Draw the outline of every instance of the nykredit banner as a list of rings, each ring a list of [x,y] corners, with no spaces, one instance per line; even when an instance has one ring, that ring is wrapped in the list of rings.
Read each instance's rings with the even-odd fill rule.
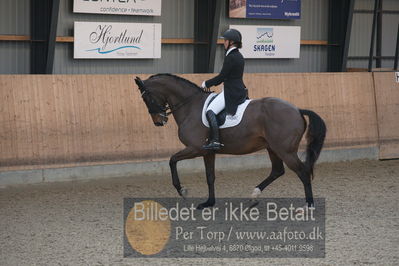
[[[161,58],[161,24],[141,23],[119,23],[97,22],[75,22],[74,31],[74,58],[89,58],[106,59],[110,58],[119,59],[142,58]]]
[[[74,0],[74,4],[73,11],[76,13],[89,13],[110,14],[133,15],[161,16],[161,0],[111,0],[113,1],[105,0]]]
[[[229,0],[229,16],[232,18],[252,18],[275,19],[300,19],[301,13],[301,0],[240,0]]]
[[[267,26],[263,25],[257,26],[252,26],[232,25],[229,27],[240,31],[242,35],[243,45],[241,52],[245,58],[299,58],[300,54],[300,32],[301,28],[296,26]]]

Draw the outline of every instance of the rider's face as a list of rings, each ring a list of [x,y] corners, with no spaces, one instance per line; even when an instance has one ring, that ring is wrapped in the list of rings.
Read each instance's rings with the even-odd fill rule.
[[[229,47],[230,41],[225,39],[224,42],[224,47],[226,51]]]

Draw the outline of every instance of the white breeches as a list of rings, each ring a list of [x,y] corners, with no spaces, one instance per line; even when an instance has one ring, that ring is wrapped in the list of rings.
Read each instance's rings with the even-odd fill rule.
[[[222,92],[216,96],[216,97],[207,108],[206,111],[212,110],[215,114],[217,114],[221,112],[225,107],[225,101],[224,94],[224,90],[222,90]]]

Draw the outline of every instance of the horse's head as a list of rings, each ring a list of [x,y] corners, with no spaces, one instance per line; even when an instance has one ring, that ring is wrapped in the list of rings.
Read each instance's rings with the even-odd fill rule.
[[[150,114],[154,124],[157,126],[163,126],[167,123],[168,119],[167,114],[167,106],[166,99],[164,99],[158,94],[152,91],[148,88],[147,88],[142,80],[138,77],[137,78],[136,76],[135,81],[140,91],[142,98],[145,103]]]

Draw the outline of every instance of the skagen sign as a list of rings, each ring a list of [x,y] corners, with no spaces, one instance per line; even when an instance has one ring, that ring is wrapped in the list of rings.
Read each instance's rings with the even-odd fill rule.
[[[161,24],[133,23],[118,23],[84,22],[75,22],[74,47],[74,58],[115,58],[119,59],[142,58],[161,58]]]
[[[243,45],[241,52],[245,58],[252,58],[256,59],[263,58],[300,58],[300,38],[301,28],[297,26],[274,26],[258,25],[260,26],[252,25],[230,25],[230,27],[238,30],[242,33]]]
[[[74,4],[73,11],[76,13],[87,13],[110,14],[133,15],[161,16],[161,0],[74,0]]]

